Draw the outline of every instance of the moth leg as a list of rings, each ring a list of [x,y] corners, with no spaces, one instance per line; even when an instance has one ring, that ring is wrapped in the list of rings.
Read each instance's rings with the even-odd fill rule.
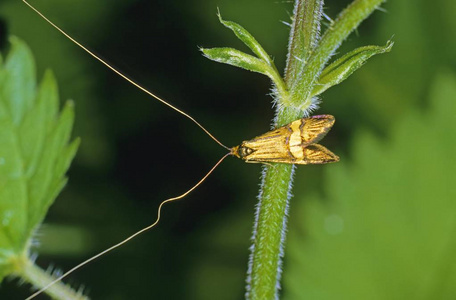
[[[249,160],[245,160],[246,163],[258,163],[266,165],[273,167],[275,165],[268,162],[263,161]]]
[[[264,163],[264,162],[253,160],[243,160],[247,163]]]

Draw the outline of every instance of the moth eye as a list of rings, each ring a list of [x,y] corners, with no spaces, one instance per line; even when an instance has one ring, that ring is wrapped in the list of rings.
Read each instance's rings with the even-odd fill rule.
[[[253,154],[253,149],[243,146],[242,145],[239,149],[239,154],[242,158],[243,157],[250,155],[252,152]]]

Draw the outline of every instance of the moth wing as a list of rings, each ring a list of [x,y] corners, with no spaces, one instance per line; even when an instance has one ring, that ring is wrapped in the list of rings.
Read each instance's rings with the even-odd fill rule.
[[[252,153],[241,157],[247,162],[284,162],[291,159],[288,153],[287,142],[291,132],[285,126],[280,128],[267,132],[248,141],[244,141],[241,145],[242,147],[246,147],[252,150]]]
[[[317,115],[307,118],[301,119],[302,123],[301,134],[303,144],[307,145],[319,142],[329,131],[335,122],[334,116],[330,115]]]
[[[247,141],[244,141],[244,143],[262,145],[262,147],[267,147],[280,141],[284,140],[291,133],[287,127],[288,126],[284,126],[267,132],[252,139]]]
[[[319,144],[312,144],[302,148],[303,153],[302,158],[298,159],[293,162],[295,164],[323,164],[335,162],[339,162],[339,157],[333,153],[325,147]]]

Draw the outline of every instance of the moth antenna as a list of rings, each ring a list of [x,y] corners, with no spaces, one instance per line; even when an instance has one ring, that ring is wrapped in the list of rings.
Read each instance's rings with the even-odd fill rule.
[[[184,193],[176,197],[170,198],[165,200],[161,202],[157,210],[157,217],[154,223],[136,232],[120,242],[108,248],[77,265],[54,280],[27,298],[25,300],[30,300],[34,298],[46,290],[53,285],[85,265],[121,246],[139,235],[144,232],[152,228],[158,224],[160,220],[161,216],[161,211],[164,204],[182,199],[194,190],[205,181],[216,168],[221,164],[224,159],[233,153],[229,152],[222,157],[198,183]]]
[[[218,140],[204,127],[192,117],[188,114],[169,103],[140,85],[130,78],[119,71],[83,45],[77,41],[62,29],[50,20],[43,14],[26,0],[21,0],[36,13],[48,23],[62,34],[72,42],[82,49],[94,58],[100,62],[112,71],[131,84],[142,91],[171,108],[179,113],[183,115],[192,121],[198,126],[209,136],[217,143],[221,146],[228,150],[231,149],[223,144]]]

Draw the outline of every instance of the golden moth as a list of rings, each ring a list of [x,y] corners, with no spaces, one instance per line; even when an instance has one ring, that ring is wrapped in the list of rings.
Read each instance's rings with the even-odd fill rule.
[[[249,163],[271,163],[304,164],[322,164],[340,161],[339,157],[323,146],[316,143],[324,137],[334,124],[335,118],[331,115],[318,115],[307,118],[304,118],[296,120],[282,127],[265,133],[250,140],[244,141],[239,145],[232,148],[230,153],[234,156],[240,158]]]

